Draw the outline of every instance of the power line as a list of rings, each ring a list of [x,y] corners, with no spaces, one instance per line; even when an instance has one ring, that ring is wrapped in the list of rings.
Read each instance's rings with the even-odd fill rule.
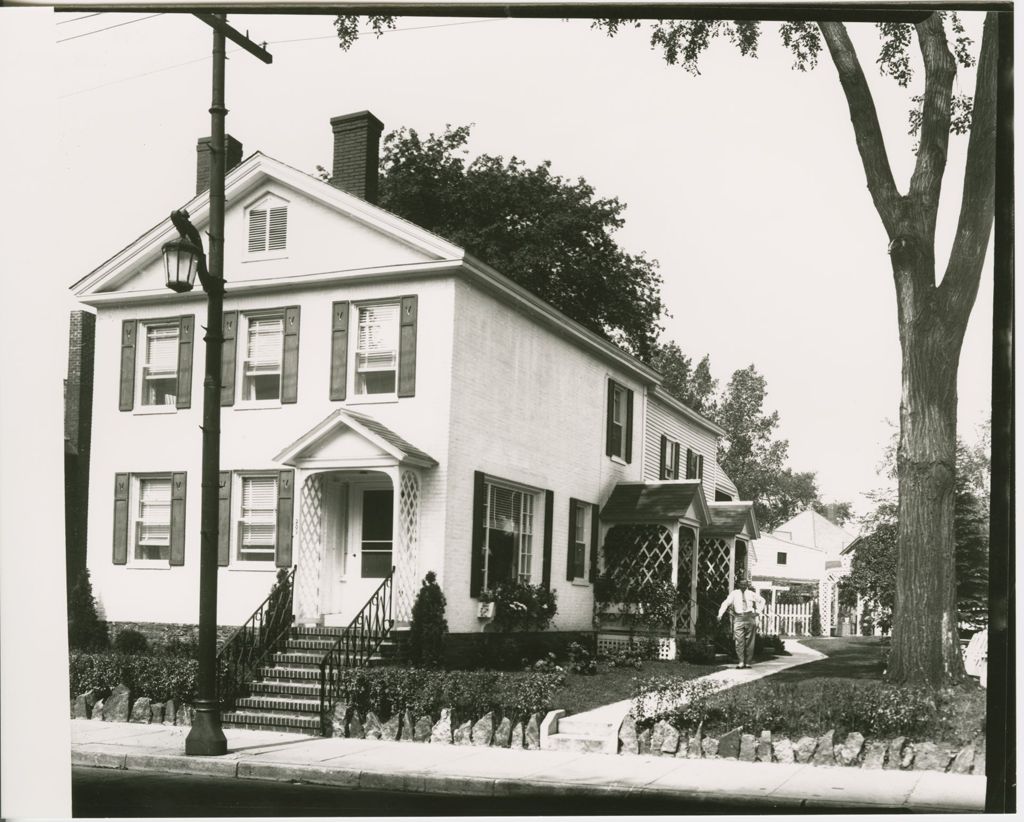
[[[130,24],[144,21],[161,15],[164,13],[158,13],[126,21],[99,29],[86,32],[56,41],[58,43],[62,43],[110,30],[118,27],[125,26]]]
[[[56,25],[60,25],[75,22],[96,16],[97,16],[103,12],[97,12],[89,14],[83,15],[75,18],[62,20],[57,21]]]
[[[211,59],[209,55],[200,57],[127,77],[114,80],[95,86],[59,95],[57,99],[64,99],[124,82],[194,64],[202,61]],[[505,22],[504,18],[488,18],[484,19],[386,30],[382,34],[396,33],[402,31],[411,31],[434,28],[482,23]],[[322,36],[267,42],[268,46],[329,39],[336,39],[337,35]],[[373,34],[373,30],[360,31],[360,35]],[[229,55],[243,50],[236,48],[228,51]]]

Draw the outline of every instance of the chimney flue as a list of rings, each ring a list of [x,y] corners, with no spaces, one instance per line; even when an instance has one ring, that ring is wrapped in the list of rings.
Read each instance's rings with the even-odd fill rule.
[[[330,121],[334,137],[332,185],[376,205],[378,194],[379,143],[384,124],[368,111],[332,117]]]
[[[212,137],[203,137],[198,140],[196,148],[197,154],[196,195],[200,194],[209,189],[210,179],[211,151]],[[225,174],[241,162],[242,156],[242,144],[230,135],[225,133]]]

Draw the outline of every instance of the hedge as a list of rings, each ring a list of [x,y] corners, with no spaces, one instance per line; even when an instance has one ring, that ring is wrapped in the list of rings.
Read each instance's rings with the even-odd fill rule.
[[[95,653],[71,652],[69,659],[69,682],[71,699],[91,689],[105,696],[118,684],[127,685],[133,695],[149,697],[155,701],[165,701],[172,698],[180,702],[191,702],[195,690],[199,664],[193,659],[163,655],[158,656],[137,654]]]
[[[551,710],[553,693],[564,683],[564,674],[543,672],[445,671],[417,668],[382,667],[343,669],[340,674],[340,686],[343,700],[363,713],[370,710],[383,719],[408,709],[415,716],[428,714],[437,719],[442,708],[451,708],[455,720],[477,719],[490,711],[514,720]]]

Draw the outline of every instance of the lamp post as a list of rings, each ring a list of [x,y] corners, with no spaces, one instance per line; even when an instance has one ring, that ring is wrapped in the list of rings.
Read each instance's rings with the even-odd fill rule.
[[[220,707],[217,691],[216,631],[217,626],[218,512],[220,457],[220,401],[223,331],[223,254],[225,167],[225,36],[266,62],[271,62],[270,55],[227,25],[224,14],[204,14],[195,15],[213,28],[213,53],[210,166],[209,267],[203,253],[201,237],[184,210],[172,212],[171,220],[181,237],[164,245],[163,252],[168,288],[180,293],[191,290],[197,274],[207,297],[208,307],[205,340],[205,368],[203,398],[201,530],[198,659],[199,663],[195,717],[185,743],[186,755],[215,756],[227,753],[226,740],[221,726]]]

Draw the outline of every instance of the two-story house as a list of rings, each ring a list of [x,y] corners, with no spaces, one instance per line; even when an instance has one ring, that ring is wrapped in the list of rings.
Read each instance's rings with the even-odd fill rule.
[[[296,568],[294,610],[300,624],[345,625],[393,570],[395,619],[406,623],[423,575],[433,569],[447,597],[447,620],[452,633],[481,632],[479,592],[515,578],[556,590],[558,630],[592,630],[594,580],[602,537],[612,528],[632,528],[643,561],[687,590],[725,590],[745,563],[747,541],[759,536],[750,503],[736,501],[735,488],[714,461],[721,428],[663,392],[656,372],[446,240],[375,206],[380,122],[364,112],[332,119],[335,148],[333,182],[327,183],[258,152],[241,161],[241,146],[229,137],[224,251],[226,284],[222,384],[218,623],[240,625],[267,594],[278,568]],[[188,625],[198,615],[203,292],[177,294],[165,288],[161,247],[177,235],[166,218],[73,286],[79,300],[97,311],[88,557],[96,599],[111,624]],[[196,197],[184,205],[201,232],[208,220],[208,141],[199,141]]]

